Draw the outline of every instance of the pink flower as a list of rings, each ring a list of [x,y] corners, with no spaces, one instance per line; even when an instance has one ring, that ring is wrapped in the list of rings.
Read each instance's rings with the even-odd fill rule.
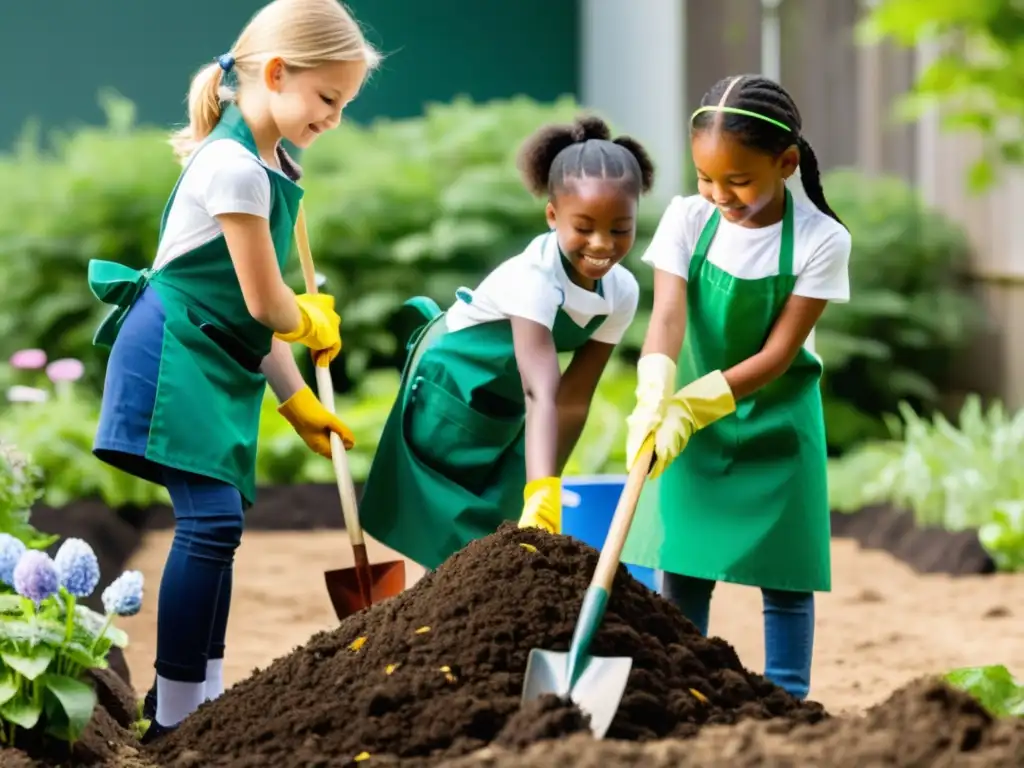
[[[70,358],[55,360],[47,366],[46,371],[48,378],[55,383],[60,382],[71,382],[79,380],[84,374],[84,366],[82,362],[76,359]]]
[[[43,368],[47,362],[47,357],[45,352],[40,349],[23,349],[13,354],[10,359],[9,362],[12,367],[23,370],[34,370]]]

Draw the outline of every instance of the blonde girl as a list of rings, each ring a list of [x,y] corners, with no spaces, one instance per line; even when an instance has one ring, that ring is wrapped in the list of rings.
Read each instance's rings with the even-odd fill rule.
[[[330,456],[329,435],[336,432],[351,447],[351,431],[323,408],[300,376],[289,343],[307,346],[324,366],[340,352],[339,319],[330,296],[293,293],[281,278],[302,199],[298,169],[280,147],[283,138],[303,149],[336,125],[378,59],[351,15],[335,0],[274,0],[252,18],[230,50],[197,73],[189,91],[189,124],[173,135],[172,144],[184,168],[165,208],[153,268],[136,272],[111,261],[90,263],[89,286],[100,300],[115,306],[97,332],[95,342],[111,348],[94,451],[101,460],[168,488],[177,522],[159,593],[155,690],[147,696],[146,715],[153,721],[145,740],[158,738],[223,689],[222,669],[234,555],[243,528],[243,512],[255,499],[255,458],[261,403],[268,382],[281,404],[280,411],[314,452]]]

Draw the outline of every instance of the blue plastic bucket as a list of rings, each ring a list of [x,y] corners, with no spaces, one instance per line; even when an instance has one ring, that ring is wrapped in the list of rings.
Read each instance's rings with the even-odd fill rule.
[[[603,547],[618,502],[625,485],[626,476],[608,475],[562,478],[563,495],[562,532],[580,540],[599,550]],[[656,592],[654,569],[629,564],[627,568],[633,577],[652,590]]]

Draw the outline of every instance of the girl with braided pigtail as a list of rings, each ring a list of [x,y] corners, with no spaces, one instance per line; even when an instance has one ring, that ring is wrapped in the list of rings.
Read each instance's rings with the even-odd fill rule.
[[[360,514],[365,529],[378,540],[431,569],[473,540],[491,533],[506,519],[558,533],[561,526],[561,471],[582,430],[598,380],[636,312],[639,292],[635,277],[620,264],[634,244],[639,198],[653,183],[653,166],[644,148],[627,136],[612,140],[607,125],[597,117],[585,117],[570,125],[545,126],[528,139],[520,153],[520,170],[530,192],[547,197],[546,216],[549,231],[533,239],[521,253],[501,263],[473,291],[462,287],[447,312],[422,296],[409,301],[427,320],[410,343],[400,393],[382,435],[364,490]],[[559,352],[574,353],[563,375],[558,359]]]
[[[760,587],[763,591],[767,677],[800,699],[808,695],[814,630],[814,591],[830,591],[830,532],[826,469],[826,445],[820,389],[821,362],[813,350],[813,329],[829,301],[848,302],[850,235],[826,201],[814,152],[802,134],[801,115],[789,94],[778,84],[757,75],[724,78],[705,95],[691,122],[691,153],[697,170],[699,194],[672,200],[643,259],[655,268],[653,313],[638,366],[637,404],[629,420],[627,459],[631,466],[647,436],[654,434],[655,458],[622,559],[662,571],[662,591],[706,635],[712,589],[719,580]],[[798,168],[812,207],[796,202],[786,185]]]

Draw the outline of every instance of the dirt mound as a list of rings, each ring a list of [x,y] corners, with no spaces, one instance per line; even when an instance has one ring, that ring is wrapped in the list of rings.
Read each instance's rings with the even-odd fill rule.
[[[58,766],[92,766],[96,768],[147,768],[151,765],[141,757],[131,727],[136,717],[135,694],[117,674],[109,670],[96,670],[88,674],[97,691],[98,703],[91,720],[80,738],[70,750],[66,744],[48,738],[44,739],[36,732],[17,731],[15,739],[16,749],[4,748],[0,753],[0,764],[6,768],[38,768]]]
[[[153,761],[172,766],[182,755],[207,767],[348,765],[357,755],[446,758],[468,753],[493,742],[519,708],[525,663],[531,647],[566,650],[598,552],[575,540],[507,525],[495,534],[472,543],[403,594],[346,620],[336,631],[315,635],[307,644],[235,686],[216,701],[202,707],[173,734],[153,746]],[[721,639],[704,639],[674,606],[639,584],[620,567],[605,621],[591,651],[598,655],[631,656],[634,662],[627,689],[608,736],[632,740],[692,736],[701,726],[747,718],[787,717],[812,723],[826,716],[819,704],[798,702],[762,677],[744,670],[733,649]],[[554,737],[578,728],[578,718],[560,716],[539,736]],[[508,743],[523,743],[521,732],[504,733]]]
[[[748,721],[729,728],[709,727],[688,741],[670,740],[642,744],[610,740],[600,741],[579,735],[557,742],[539,743],[522,752],[492,748],[446,763],[447,768],[561,768],[564,764],[580,768],[611,768],[642,765],[646,768],[855,768],[1018,768],[1024,761],[1024,719],[994,720],[973,698],[936,680],[921,680],[907,686],[861,717],[831,718],[817,724],[791,726],[783,721]]]

